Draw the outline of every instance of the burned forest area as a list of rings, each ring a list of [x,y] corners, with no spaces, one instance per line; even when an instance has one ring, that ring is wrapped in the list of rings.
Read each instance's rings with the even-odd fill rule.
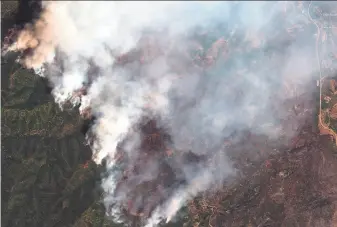
[[[190,200],[180,211],[172,222],[159,226],[210,227],[312,227],[337,227],[337,87],[337,76],[333,73],[322,81],[322,89],[321,94],[315,80],[309,81],[306,87],[311,91],[281,104],[292,114],[280,121],[283,131],[299,122],[300,127],[295,129],[296,133],[289,139],[272,140],[266,136],[254,134],[248,130],[236,132],[224,139],[223,143],[229,157],[238,173],[234,180],[220,184]],[[5,227],[108,227],[126,226],[115,222],[106,214],[107,209],[103,203],[103,192],[100,186],[102,178],[106,171],[104,164],[98,165],[92,159],[92,153],[86,137],[93,120],[89,108],[82,116],[77,108],[62,109],[55,103],[48,81],[17,63],[18,53],[11,53],[1,58],[1,129],[2,195],[1,224]],[[141,150],[135,166],[129,166],[127,158],[122,149],[117,152],[116,163],[125,167],[116,188],[127,188],[136,176],[139,169],[147,168],[147,164],[153,160],[161,163],[158,177],[139,185],[129,193],[129,200],[122,206],[123,216],[128,222],[128,226],[137,227],[143,226],[145,219],[150,216],[156,205],[162,203],[169,192],[163,189],[177,182],[174,170],[170,164],[171,157],[183,155],[181,159],[187,162],[196,162],[204,158],[191,152],[181,154],[170,147],[171,139],[169,134],[157,124],[155,119],[145,119],[138,125],[142,133]],[[35,17],[34,13],[23,13],[39,6],[38,2],[25,3],[14,1],[1,2],[2,36],[2,43],[13,42],[16,30]],[[228,59],[228,43],[221,37],[212,39],[202,53],[194,53],[193,63],[206,69],[215,64],[218,58]],[[142,51],[119,57],[117,64],[123,65],[131,61],[144,62],[156,54],[154,49],[153,53]],[[280,103],[278,102],[269,110],[277,115]],[[140,197],[144,199],[141,207],[133,203]],[[80,95],[85,92],[84,88],[74,95]],[[287,89],[283,89],[278,96],[283,96]]]

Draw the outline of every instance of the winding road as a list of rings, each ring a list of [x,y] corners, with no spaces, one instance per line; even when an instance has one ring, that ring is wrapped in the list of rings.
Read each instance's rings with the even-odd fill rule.
[[[310,10],[312,6],[312,0],[309,4],[308,9],[308,15],[311,22],[315,25],[317,29],[316,44],[316,56],[319,69],[319,97],[320,95],[319,105],[318,126],[320,130],[321,134],[328,134],[333,136],[335,140],[336,146],[337,144],[337,134],[321,119],[324,119],[326,113],[322,113],[322,85],[324,77],[322,77],[322,73],[321,60],[319,52],[319,44],[322,43],[322,39],[321,34],[322,34],[321,29],[323,26],[318,21],[313,19],[310,13]]]

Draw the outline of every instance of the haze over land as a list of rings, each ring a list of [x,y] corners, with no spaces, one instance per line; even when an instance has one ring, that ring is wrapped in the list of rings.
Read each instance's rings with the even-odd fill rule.
[[[257,154],[256,148],[242,141],[247,133],[262,139],[256,143],[270,144],[269,148],[282,152],[288,148],[291,141],[299,134],[300,130],[313,115],[312,96],[317,90],[315,80],[319,79],[320,66],[317,62],[316,40],[319,35],[310,13],[309,4],[297,6],[282,2],[45,2],[40,19],[20,31],[16,41],[8,50],[31,51],[22,57],[22,64],[28,68],[33,68],[48,79],[52,85],[54,97],[61,107],[71,102],[74,106],[78,105],[83,115],[92,115],[96,118],[87,136],[93,150],[93,160],[99,164],[103,162],[107,169],[102,184],[106,194],[104,202],[109,215],[122,222],[124,210],[136,216],[144,216],[144,224],[155,225],[162,220],[170,221],[184,204],[206,190],[234,184],[244,174],[231,157],[243,154],[250,159],[260,161],[270,154]],[[142,138],[146,131],[154,130],[156,148],[146,147],[148,138]],[[299,107],[296,103],[298,97],[304,100]],[[229,148],[228,144],[239,147],[235,149]]]

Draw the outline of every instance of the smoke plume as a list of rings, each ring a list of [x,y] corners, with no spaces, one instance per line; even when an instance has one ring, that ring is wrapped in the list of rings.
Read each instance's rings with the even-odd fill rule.
[[[285,29],[295,23],[309,23],[305,15],[284,14],[282,3],[276,2],[173,2],[63,1],[55,2],[44,2],[41,18],[20,32],[16,41],[8,50],[29,51],[21,61],[27,68],[43,69],[43,74],[52,83],[55,99],[61,106],[68,102],[79,105],[83,114],[90,112],[96,119],[87,137],[92,146],[94,160],[98,163],[105,163],[107,171],[103,178],[102,186],[105,192],[104,202],[108,213],[121,222],[124,208],[132,214],[145,217],[148,226],[156,225],[162,220],[170,221],[186,202],[209,188],[221,185],[238,172],[229,158],[224,141],[238,132],[247,130],[255,134],[267,136],[271,140],[285,142],[296,133],[304,117],[300,115],[289,124],[282,124],[292,115],[282,103],[306,92],[305,84],[312,79],[311,74],[317,70],[316,61],[312,60],[314,37],[301,35],[290,36]],[[156,148],[148,148],[149,139],[159,144]],[[144,139],[144,135],[151,133],[154,137]],[[296,94],[291,93],[296,86]]]

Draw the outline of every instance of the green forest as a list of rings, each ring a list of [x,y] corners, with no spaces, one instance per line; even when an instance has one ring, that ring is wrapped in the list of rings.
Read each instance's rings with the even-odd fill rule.
[[[76,109],[62,112],[49,93],[46,81],[42,78],[30,71],[22,68],[15,60],[15,56],[8,58],[6,63],[2,65],[2,100],[1,104],[2,162],[2,226],[9,226],[84,226],[116,226],[104,216],[104,207],[100,202],[102,192],[98,187],[102,168],[91,161],[91,149],[86,145],[84,134],[80,131],[84,123]]]
[[[105,209],[101,202],[102,192],[99,187],[102,170],[102,166],[97,166],[91,159],[91,150],[86,144],[83,128],[85,123],[76,109],[63,112],[54,101],[47,81],[33,72],[24,68],[16,62],[17,54],[12,53],[1,58],[1,125],[2,197],[1,222],[2,226],[15,227],[30,227],[57,226],[61,227],[76,226],[119,226],[105,217]],[[17,1],[1,2],[2,34],[2,43],[8,31],[14,24],[21,23],[26,20],[27,9],[22,9],[30,3],[21,3]]]

